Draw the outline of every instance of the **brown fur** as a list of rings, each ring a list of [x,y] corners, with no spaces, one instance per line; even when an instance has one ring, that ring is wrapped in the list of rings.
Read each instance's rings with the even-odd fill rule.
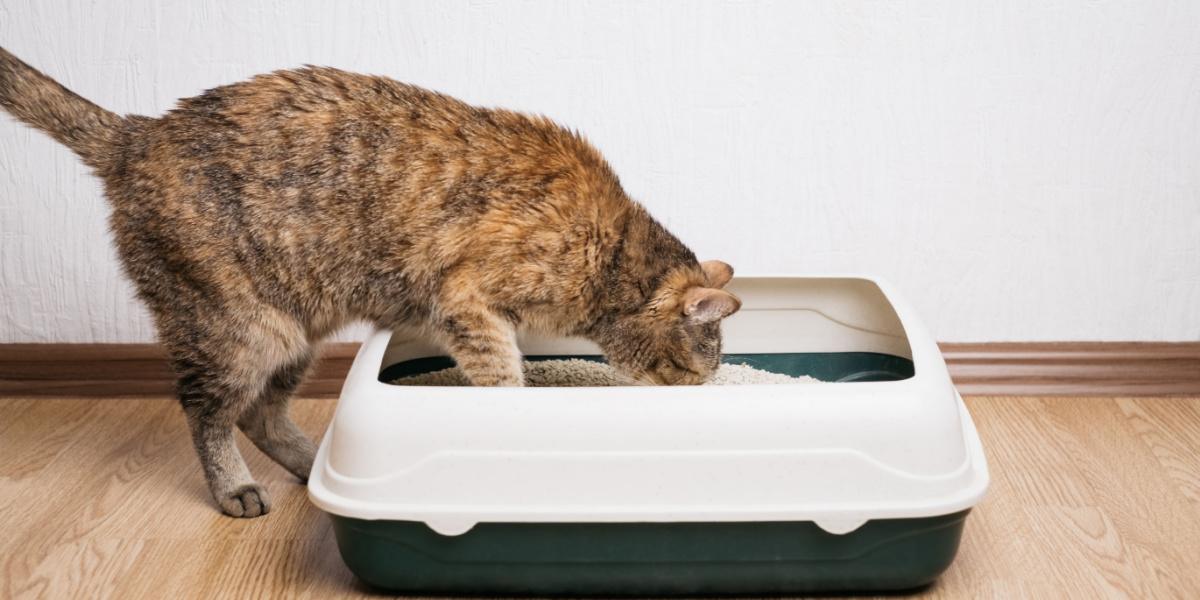
[[[602,156],[579,135],[540,117],[470,106],[453,98],[384,78],[313,67],[264,75],[184,100],[162,118],[121,117],[94,106],[0,49],[0,106],[78,152],[103,180],[112,208],[110,225],[126,272],[151,310],[178,377],[178,391],[213,495],[226,513],[252,517],[270,510],[266,493],[251,477],[233,442],[233,426],[238,425],[259,448],[303,480],[312,466],[313,446],[287,417],[287,398],[302,378],[321,339],[347,322],[363,319],[383,327],[417,327],[444,345],[475,385],[522,385],[520,355],[514,339],[518,329],[591,338],[612,364],[640,383],[697,384],[712,374],[720,355],[719,319],[737,310],[738,300],[720,289],[733,273],[725,263],[704,263],[628,197]]]

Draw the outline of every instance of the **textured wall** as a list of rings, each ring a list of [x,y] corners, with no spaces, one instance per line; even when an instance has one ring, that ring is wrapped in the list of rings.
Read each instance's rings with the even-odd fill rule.
[[[262,71],[310,63],[389,75],[480,103],[545,113],[584,131],[609,156],[627,188],[704,257],[724,258],[745,272],[877,272],[906,290],[940,339],[958,341],[1087,339],[1200,340],[1200,3],[1049,0],[908,2],[439,2],[435,3],[294,1],[246,2],[4,0],[0,8],[0,43],[91,99],[115,111],[158,115],[179,98]],[[0,341],[138,341],[152,338],[152,328],[119,272],[107,239],[100,188],[67,149],[0,117]]]

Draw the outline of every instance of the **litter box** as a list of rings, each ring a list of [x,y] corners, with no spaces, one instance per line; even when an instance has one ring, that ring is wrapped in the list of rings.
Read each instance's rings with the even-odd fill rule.
[[[738,277],[728,287],[743,300],[742,310],[723,323],[725,360],[785,374],[813,376],[823,382],[791,385],[553,388],[409,387],[385,383],[397,377],[451,366],[441,349],[400,333],[377,331],[364,343],[347,377],[336,414],[322,442],[308,486],[311,501],[331,515],[341,557],[358,577],[376,588],[409,593],[476,595],[604,596],[751,595],[915,589],[932,582],[952,563],[969,510],[980,500],[989,482],[985,458],[972,421],[952,384],[935,342],[891,286],[867,277]],[[581,339],[521,338],[526,358],[597,357],[597,347]]]

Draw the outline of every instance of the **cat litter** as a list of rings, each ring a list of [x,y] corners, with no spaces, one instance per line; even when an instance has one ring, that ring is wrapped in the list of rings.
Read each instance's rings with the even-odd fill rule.
[[[311,500],[331,517],[339,549],[351,571],[375,588],[412,594],[491,596],[770,596],[905,590],[928,584],[952,565],[968,514],[988,487],[987,464],[971,418],[955,391],[938,347],[909,306],[886,284],[864,277],[736,277],[727,288],[743,300],[743,309],[722,323],[724,360],[715,386],[619,386],[594,345],[584,340],[519,337],[530,387],[468,387],[443,350],[407,332],[377,331],[363,344],[345,381],[337,411],[321,444],[307,487]],[[795,382],[810,377],[804,385],[727,385],[731,383]]]
[[[552,387],[611,386],[628,385],[615,369],[606,364],[580,359],[552,359],[552,360],[524,361],[525,385],[533,387]],[[795,377],[757,369],[747,365],[731,364],[722,364],[706,385],[783,384],[810,383],[818,381],[808,376]],[[390,381],[397,385],[424,386],[466,386],[471,384],[459,368],[449,368],[427,373],[403,377]]]

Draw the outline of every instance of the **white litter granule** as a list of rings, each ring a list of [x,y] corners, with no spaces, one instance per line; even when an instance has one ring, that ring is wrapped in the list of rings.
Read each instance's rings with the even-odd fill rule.
[[[525,385],[533,387],[572,387],[629,385],[607,364],[578,359],[555,359],[549,360],[524,362]],[[714,376],[705,385],[780,384],[813,383],[819,380],[806,376],[796,377],[760,370],[747,365],[721,364]],[[390,382],[399,385],[424,386],[470,386],[469,382],[457,366],[427,373],[403,377]]]

